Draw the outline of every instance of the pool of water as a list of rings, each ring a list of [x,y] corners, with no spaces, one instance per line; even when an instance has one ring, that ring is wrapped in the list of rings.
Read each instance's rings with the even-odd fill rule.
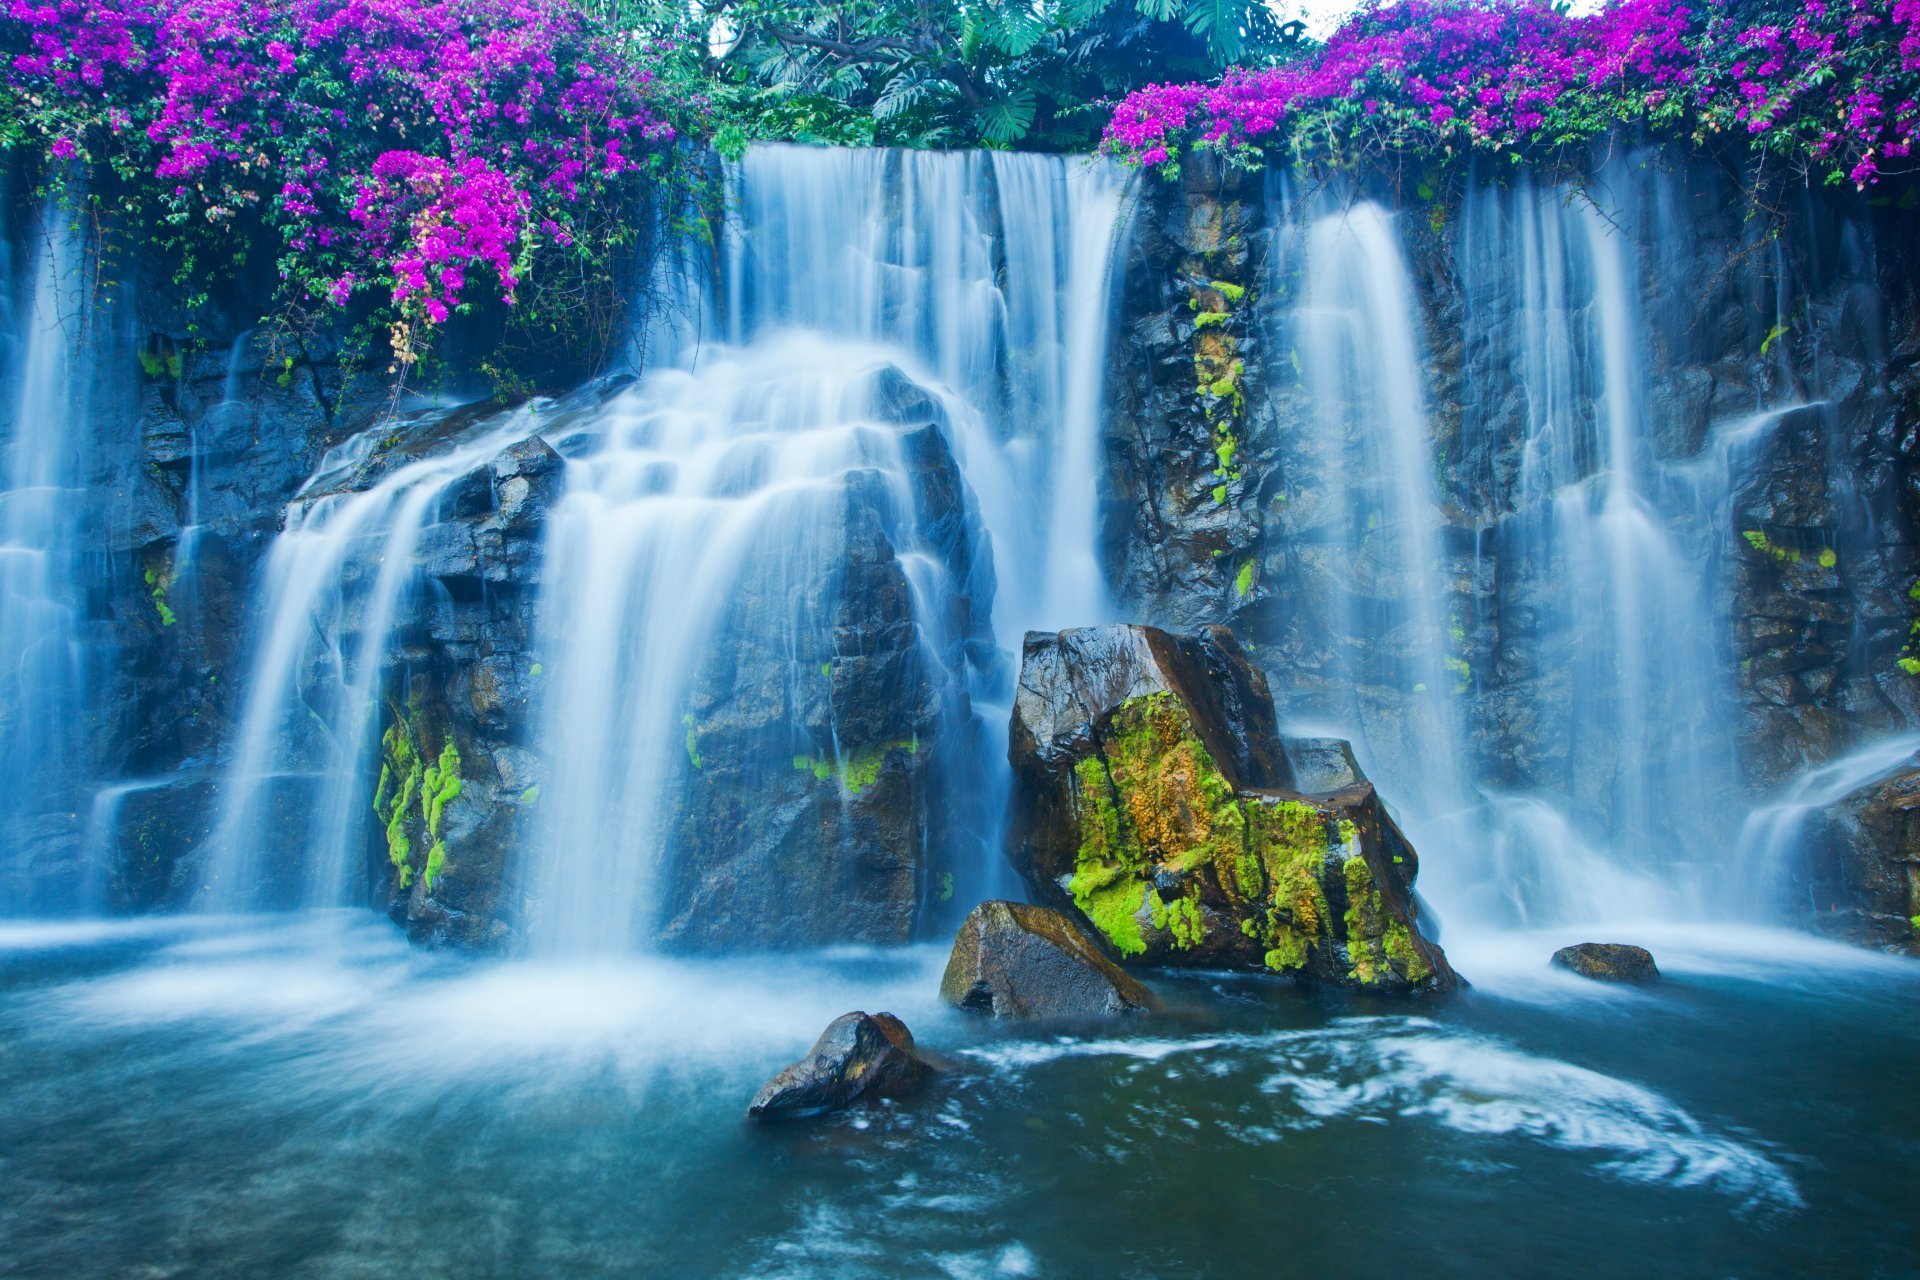
[[[0,924],[0,1275],[56,1277],[921,1276],[1475,1276],[1516,1274],[1673,1276],[1913,1275],[1919,1267],[1920,966],[1768,931],[1613,931],[1653,947],[1668,977],[1649,991],[1606,988],[1548,972],[1553,936],[1450,941],[1475,990],[1455,1000],[1412,1004],[1308,994],[1271,981],[1205,975],[1160,981],[1170,1013],[1087,1028],[1000,1029],[943,1010],[934,998],[944,953],[930,949],[566,966],[422,956],[369,916]],[[745,1120],[746,1099],[839,1013],[856,1008],[896,1011],[954,1070],[924,1096],[805,1123],[765,1126]]]

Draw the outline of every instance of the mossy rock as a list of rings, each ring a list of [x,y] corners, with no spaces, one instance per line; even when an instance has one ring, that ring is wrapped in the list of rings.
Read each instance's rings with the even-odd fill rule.
[[[1144,627],[1111,627],[1028,638],[1013,732],[1016,791],[1015,862],[1038,896],[1085,921],[1122,964],[1253,968],[1319,982],[1377,990],[1446,990],[1459,982],[1439,947],[1421,933],[1412,886],[1418,859],[1370,784],[1359,778],[1338,790],[1312,795],[1296,790],[1264,680],[1221,628],[1183,640]]]

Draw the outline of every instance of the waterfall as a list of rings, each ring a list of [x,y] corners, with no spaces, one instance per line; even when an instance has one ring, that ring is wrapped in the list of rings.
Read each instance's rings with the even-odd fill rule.
[[[1668,175],[1613,164],[1582,192],[1514,180],[1470,185],[1456,226],[1411,230],[1374,199],[1294,201],[1284,185],[1271,194],[1273,310],[1266,315],[1288,490],[1268,518],[1293,560],[1286,626],[1300,638],[1301,669],[1275,671],[1276,689],[1296,729],[1347,735],[1427,856],[1423,887],[1444,912],[1495,927],[1604,919],[1692,916],[1725,908],[1729,880],[1751,872],[1733,839],[1744,811],[1734,720],[1738,679],[1725,604],[1737,556],[1765,543],[1735,528],[1734,499],[1759,450],[1799,414],[1821,411],[1785,376],[1785,403],[1761,403],[1689,440],[1660,389],[1661,362],[1686,343],[1685,317],[1643,313],[1648,272],[1678,273],[1680,222]],[[1464,306],[1458,320],[1424,313],[1407,252],[1417,237],[1430,253],[1443,234]],[[1459,374],[1425,349],[1457,323]]]
[[[1011,659],[1026,628],[1101,622],[1109,612],[1095,557],[1095,464],[1111,247],[1123,184],[1105,164],[1056,157],[845,150],[758,146],[728,173],[729,222],[719,250],[719,287],[691,291],[718,315],[674,329],[675,367],[654,371],[558,447],[569,456],[568,492],[552,524],[540,636],[549,689],[543,743],[550,767],[527,869],[527,933],[545,951],[622,950],[666,936],[682,943],[818,941],[820,898],[861,877],[882,879],[909,919],[916,899],[969,901],[995,886],[1006,764],[996,730],[1010,702]],[[910,789],[904,848],[899,811],[875,818],[891,776]],[[901,921],[847,919],[838,937],[896,937]],[[947,866],[940,886],[915,881],[914,866]]]
[[[1390,706],[1403,712],[1392,732],[1368,732],[1358,740],[1373,769],[1405,782],[1407,802],[1423,812],[1439,812],[1457,800],[1460,732],[1450,656],[1434,456],[1411,284],[1390,211],[1365,199],[1345,209],[1312,217],[1296,253],[1304,260],[1305,291],[1287,322],[1299,352],[1301,384],[1310,398],[1314,466],[1307,481],[1333,522],[1329,547],[1337,557],[1331,622],[1336,634],[1358,643],[1340,680],[1350,700],[1339,714],[1353,725],[1375,725]]]
[[[409,424],[383,421],[328,452],[289,507],[260,573],[245,700],[231,760],[223,771],[221,802],[200,901],[227,910],[264,905],[338,906],[361,897],[359,867],[371,810],[372,738],[396,617],[420,575],[413,554],[437,514],[436,501],[450,483],[534,431],[537,417],[530,409],[464,428],[457,417],[437,415]],[[395,453],[403,425],[439,439],[437,452],[412,459]],[[377,479],[361,490],[344,486],[371,474]]]
[[[1811,824],[1828,808],[1851,794],[1905,766],[1910,767],[1920,746],[1920,733],[1889,736],[1810,770],[1793,780],[1777,800],[1753,810],[1740,829],[1734,866],[1744,893],[1743,908],[1764,919],[1782,911]],[[1808,902],[1805,909],[1817,913],[1821,904]]]
[[[35,255],[24,296],[12,305],[10,331],[25,334],[11,376],[0,468],[0,779],[12,799],[0,844],[8,858],[41,855],[60,824],[55,811],[76,807],[68,797],[85,773],[84,735],[88,719],[85,647],[88,443],[80,367],[92,311],[83,244],[66,210],[49,201],[29,241]],[[97,903],[97,868],[82,868],[85,884],[68,883],[50,899],[42,888],[22,888],[28,905],[43,907]]]
[[[243,710],[227,764],[199,900],[208,906],[329,905],[357,898],[373,820],[374,738],[403,708],[384,709],[428,592],[422,565],[448,487],[517,441],[539,434],[565,458],[564,492],[548,515],[533,634],[538,771],[512,787],[528,823],[517,870],[521,925],[535,950],[566,954],[678,943],[903,940],[923,909],[1003,889],[998,831],[1007,783],[1002,732],[1022,632],[1105,620],[1110,610],[1095,558],[1096,464],[1112,241],[1125,184],[1103,163],[1049,157],[756,147],[727,174],[728,219],[711,254],[690,239],[659,262],[639,347],[657,363],[625,389],[485,421],[441,413],[373,426],[329,453],[289,507],[259,574]],[[189,474],[188,526],[197,525],[197,474]]]

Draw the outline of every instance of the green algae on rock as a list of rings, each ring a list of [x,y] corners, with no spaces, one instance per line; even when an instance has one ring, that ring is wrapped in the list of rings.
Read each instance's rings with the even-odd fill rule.
[[[1420,932],[1412,885],[1418,858],[1364,778],[1316,795],[1299,792],[1276,728],[1265,683],[1224,628],[1181,639],[1146,627],[1118,626],[1027,636],[1011,755],[1017,774],[1015,864],[1042,899],[1079,915],[1124,963],[1261,969],[1325,983],[1379,990],[1446,990],[1459,982],[1440,949]]]

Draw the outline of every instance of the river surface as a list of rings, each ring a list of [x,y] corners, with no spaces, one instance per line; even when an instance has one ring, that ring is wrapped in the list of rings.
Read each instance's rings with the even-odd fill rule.
[[[1002,1028],[962,1018],[936,1003],[944,950],[846,951],[691,962],[643,957],[588,966],[464,960],[418,953],[362,912],[0,926],[0,1275],[31,1277],[941,1276],[1570,1275],[1691,1276],[1914,1275],[1920,1237],[1912,1196],[1920,1180],[1920,965],[1769,931],[1620,931],[1655,948],[1666,978],[1648,991],[1607,988],[1546,970],[1555,935],[1449,939],[1456,964],[1479,984],[1460,999],[1411,1003],[1309,994],[1275,981],[1204,974],[1157,981],[1170,1013],[1095,1027]],[[894,1010],[954,1069],[924,1096],[809,1122],[762,1126],[744,1119],[746,1099],[840,1012]]]

